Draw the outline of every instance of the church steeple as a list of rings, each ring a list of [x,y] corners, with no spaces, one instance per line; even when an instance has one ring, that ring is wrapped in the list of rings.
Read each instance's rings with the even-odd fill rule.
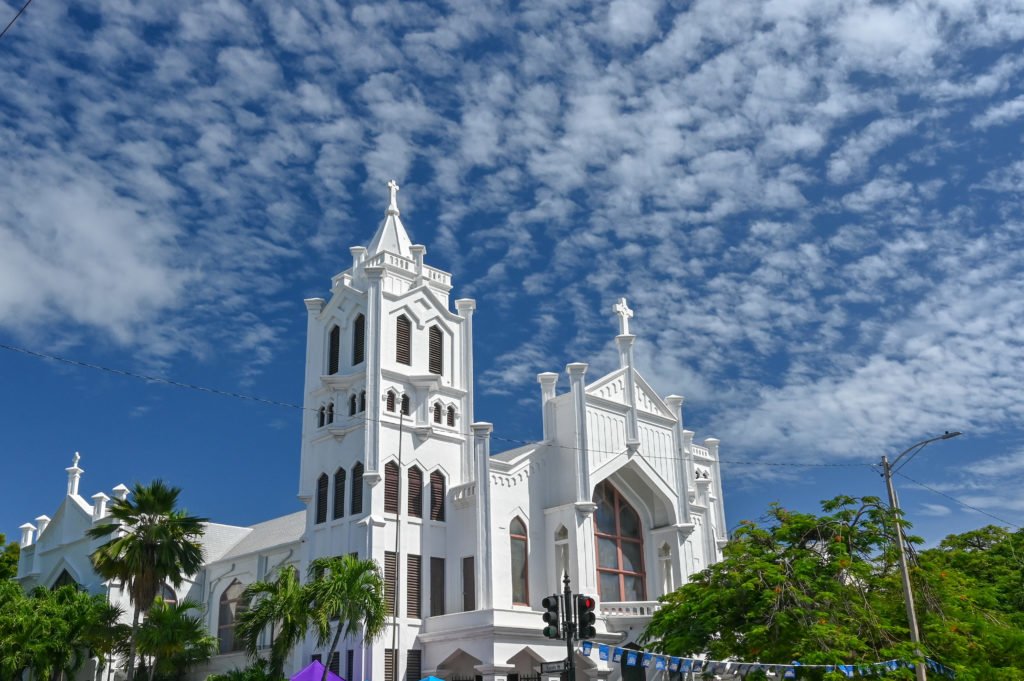
[[[400,218],[400,213],[397,203],[397,193],[400,187],[394,179],[388,182],[390,192],[390,202],[384,219],[370,243],[367,249],[367,258],[386,251],[394,253],[407,258],[412,258],[411,241]]]

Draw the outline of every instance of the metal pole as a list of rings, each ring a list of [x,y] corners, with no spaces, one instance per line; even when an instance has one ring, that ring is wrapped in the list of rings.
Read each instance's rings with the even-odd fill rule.
[[[573,641],[576,629],[574,619],[573,595],[570,585],[570,579],[566,571],[563,578],[564,587],[563,596],[563,611],[565,614],[563,620],[564,632],[566,643],[567,652],[566,665],[566,679],[569,681],[575,681],[575,671]]]
[[[917,681],[927,681],[926,666],[920,643],[920,639],[905,549],[905,545],[901,519],[894,516],[898,547],[899,562],[911,640],[915,645],[915,651],[919,658],[915,665],[915,669]],[[892,479],[892,472],[887,456],[882,455],[882,463],[891,510],[896,511],[900,510]]]
[[[401,491],[402,469],[402,440],[404,421],[404,410],[399,406],[400,418],[398,434],[399,439],[397,453],[398,464],[397,495],[398,504],[395,525],[395,559],[396,563],[393,582],[393,605],[394,609],[392,617],[392,678],[386,681],[396,681],[399,677],[398,673],[399,665],[399,656],[396,642],[398,630],[399,598],[399,578],[402,567],[401,554],[401,541],[402,529],[401,525],[402,497]]]

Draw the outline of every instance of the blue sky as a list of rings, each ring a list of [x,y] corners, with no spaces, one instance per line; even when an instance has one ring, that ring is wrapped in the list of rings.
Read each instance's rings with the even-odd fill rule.
[[[592,378],[615,366],[613,300],[629,297],[641,371],[661,392],[685,395],[686,427],[721,439],[723,460],[770,463],[869,463],[946,429],[967,435],[927,448],[903,472],[949,497],[897,480],[908,515],[928,540],[991,522],[948,497],[1024,525],[1024,266],[1022,123],[1024,119],[1024,14],[1018,2],[996,0],[877,3],[859,1],[671,2],[369,3],[231,1],[171,3],[94,0],[81,3],[34,2],[0,45],[0,341],[76,359],[291,402],[301,402],[306,297],[326,295],[330,277],[350,263],[349,245],[367,244],[387,205],[386,180],[398,179],[403,220],[431,264],[453,272],[457,296],[476,297],[477,417],[494,422],[496,437],[525,441],[540,436],[537,373],[588,360]],[[0,533],[57,508],[73,451],[82,452],[83,495],[161,476],[184,488],[189,510],[226,522],[247,524],[296,509],[299,415],[293,410],[172,388],[0,351]],[[882,481],[870,467],[806,468],[733,463],[724,467],[728,523],[759,517],[771,500],[806,510],[833,494],[883,494]],[[21,5],[0,0],[4,18]]]

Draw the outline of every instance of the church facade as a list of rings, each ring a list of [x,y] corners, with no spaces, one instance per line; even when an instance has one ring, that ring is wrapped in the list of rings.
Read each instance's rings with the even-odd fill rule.
[[[493,455],[492,424],[474,418],[473,299],[451,299],[451,275],[425,263],[426,248],[411,243],[400,217],[394,182],[385,218],[367,247],[352,247],[350,267],[332,278],[329,297],[305,300],[308,313],[303,422],[299,464],[299,495],[305,510],[247,528],[210,524],[204,537],[206,564],[201,573],[167,598],[188,597],[203,603],[209,630],[220,640],[220,653],[198,676],[247,664],[232,627],[247,583],[272,577],[281,566],[294,565],[304,574],[314,557],[352,554],[376,560],[383,570],[391,618],[383,638],[369,645],[350,638],[330,661],[310,637],[294,651],[287,670],[293,673],[317,656],[347,680],[415,681],[430,674],[452,681],[524,681],[540,678],[540,663],[565,659],[565,643],[542,636],[541,599],[562,589],[562,574],[569,575],[574,591],[597,598],[597,642],[624,646],[634,641],[657,608],[657,599],[720,558],[726,535],[717,439],[695,443],[693,432],[683,427],[681,396],[659,396],[634,368],[631,311],[623,298],[615,307],[619,368],[594,379],[583,362],[565,366],[568,390],[558,393],[559,372],[538,373],[543,440]],[[52,520],[44,515],[23,526],[19,578],[25,587],[72,581],[130,610],[119,585],[100,581],[87,558],[96,545],[83,534],[93,523],[106,522],[109,495],[100,491],[87,501],[78,493],[82,472],[77,456],[68,472],[67,494]],[[619,664],[578,655],[578,678],[619,679]],[[119,484],[114,497],[129,493]]]

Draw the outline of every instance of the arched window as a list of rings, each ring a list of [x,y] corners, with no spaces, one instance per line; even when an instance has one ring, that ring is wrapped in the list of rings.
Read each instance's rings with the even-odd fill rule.
[[[609,482],[603,481],[595,488],[594,501],[597,506],[595,517],[595,533],[597,542],[599,587],[602,601],[646,601],[646,574],[644,566],[642,528],[639,515]]]
[[[64,586],[73,586],[79,589],[79,586],[77,582],[67,569],[62,569],[61,573],[57,577],[51,587],[51,591],[58,589]]]
[[[401,413],[404,415],[410,415],[410,400],[408,394],[403,394],[401,398]]]
[[[429,341],[429,346],[428,369],[430,373],[441,375],[443,372],[443,335],[441,329],[436,325],[430,327],[428,331]]]
[[[354,394],[350,396],[349,403],[349,412],[350,416],[356,415],[357,409],[357,396]]]
[[[363,485],[363,476],[364,468],[362,462],[358,462],[353,466],[352,473],[351,512],[354,515],[362,513]]]
[[[366,392],[364,389],[360,394],[360,398],[359,411],[364,413],[366,409]]]
[[[334,419],[334,403],[330,402],[327,407],[326,416],[326,423],[329,424],[333,423]]]
[[[329,346],[328,369],[328,374],[333,375],[338,373],[340,348],[340,329],[337,325],[333,325],[329,333]]]
[[[511,522],[509,531],[510,535],[511,551],[512,599],[514,604],[529,605],[528,586],[528,539],[526,526],[520,518],[516,517]]]
[[[422,518],[423,490],[423,472],[418,466],[412,466],[408,471],[407,475],[408,489],[408,496],[407,511],[410,517]]]
[[[315,522],[318,524],[325,522],[327,518],[328,487],[329,483],[327,474],[322,474],[317,478],[315,508]]]
[[[388,390],[386,397],[386,410],[389,412],[394,412],[396,407],[396,396],[394,391]]]
[[[322,428],[325,424],[325,416],[326,412],[324,407],[320,407],[317,413],[317,426]]]
[[[333,506],[333,519],[343,518],[344,514],[345,491],[346,479],[346,471],[342,468],[338,468],[334,475]]]
[[[411,366],[411,323],[408,317],[403,314],[398,317],[396,321],[396,362]]]
[[[555,547],[555,580],[554,584],[556,590],[562,586],[563,575],[569,571],[569,554],[568,531],[565,527],[560,525],[556,530],[554,535]]]
[[[443,474],[439,471],[433,471],[430,476],[430,520],[441,521],[445,521],[445,479]]]
[[[160,595],[164,602],[169,605],[173,605],[177,604],[177,596],[172,587],[167,584],[162,584],[160,591]]]
[[[447,424],[450,428],[455,426],[455,418],[456,414],[454,406],[449,406],[447,410]]]
[[[674,589],[674,583],[672,565],[672,554],[671,549],[667,543],[662,545],[658,552],[658,560],[661,573],[662,583],[662,594],[670,594]]]
[[[433,407],[433,421],[440,424],[442,421],[442,405],[438,402],[436,402]]]
[[[384,477],[385,491],[384,508],[385,512],[394,513],[398,514],[399,474],[397,463],[390,461],[384,465]]]
[[[358,365],[364,361],[365,349],[365,318],[363,314],[358,314],[354,320],[352,342],[353,346],[352,365]]]
[[[235,627],[238,616],[247,609],[247,599],[243,598],[244,585],[235,578],[220,597],[218,627],[219,651],[223,654],[243,650],[243,642],[235,637]]]

